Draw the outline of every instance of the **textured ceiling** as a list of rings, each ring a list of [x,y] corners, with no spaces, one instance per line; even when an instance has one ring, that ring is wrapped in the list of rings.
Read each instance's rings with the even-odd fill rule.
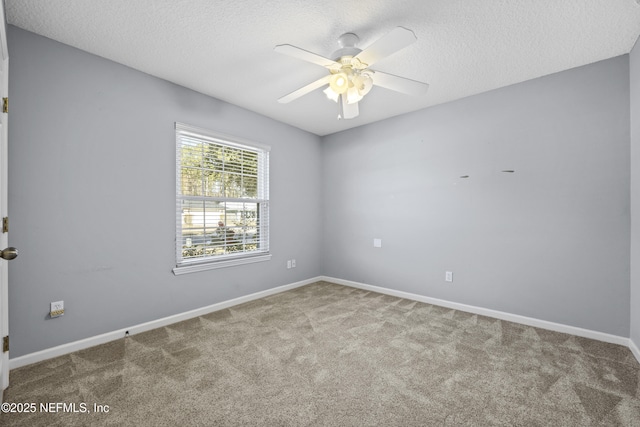
[[[262,2],[251,0],[5,0],[8,23],[259,113],[319,135],[323,135],[593,62],[629,53],[640,33],[640,7],[635,0],[342,0],[273,0]],[[417,35],[417,42],[377,63],[374,69],[430,83],[426,96],[414,97],[375,87],[360,103],[360,116],[350,120],[337,120],[337,106],[318,90],[288,104],[277,103],[278,98],[325,75],[325,68],[273,52],[277,44],[291,44],[328,57],[337,49],[337,38],[344,32],[355,32],[360,38],[362,49],[397,26],[409,28]]]

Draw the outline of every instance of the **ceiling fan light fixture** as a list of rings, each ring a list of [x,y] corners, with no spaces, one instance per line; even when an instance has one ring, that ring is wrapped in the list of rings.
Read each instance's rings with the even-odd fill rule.
[[[428,84],[374,70],[369,67],[384,58],[406,47],[417,40],[415,34],[410,30],[403,27],[397,27],[386,35],[380,38],[363,50],[356,47],[359,40],[356,34],[350,33],[343,34],[338,41],[340,49],[333,54],[331,59],[288,44],[279,45],[275,47],[275,51],[325,67],[329,74],[279,99],[280,103],[287,103],[328,84],[323,91],[328,98],[338,103],[338,119],[351,119],[359,116],[359,103],[370,91],[374,84],[394,91],[412,95],[427,92]]]
[[[357,90],[358,94],[362,97],[369,93],[373,85],[373,80],[369,74],[363,73],[353,78],[353,82],[354,86]]]
[[[327,97],[329,99],[337,103],[340,95],[334,91],[333,91],[331,87],[330,86],[323,90],[323,91]]]
[[[347,97],[346,101],[349,105],[350,104],[356,103],[363,99],[363,95],[360,95],[359,90],[355,87],[350,87],[347,92],[346,97]]]
[[[333,74],[330,80],[330,87],[332,91],[338,94],[342,94],[348,91],[349,85],[349,80],[347,74],[343,72]]]

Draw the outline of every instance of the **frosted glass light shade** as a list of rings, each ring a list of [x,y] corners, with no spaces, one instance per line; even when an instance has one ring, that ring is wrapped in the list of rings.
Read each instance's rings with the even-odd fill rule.
[[[373,85],[373,80],[369,74],[363,73],[365,74],[358,75],[353,78],[353,82],[354,86],[357,90],[358,94],[361,96],[365,96],[371,89]]]
[[[362,100],[363,96],[359,94],[358,88],[354,87],[350,87],[347,92],[347,103],[350,104],[356,103]]]
[[[327,98],[334,101],[334,102],[338,102],[339,96],[339,94],[335,92],[330,88],[332,87],[328,87],[322,91],[326,94]]]
[[[330,80],[330,87],[334,92],[338,94],[342,94],[346,92],[349,87],[349,82],[348,77],[345,73],[337,73],[332,76]]]

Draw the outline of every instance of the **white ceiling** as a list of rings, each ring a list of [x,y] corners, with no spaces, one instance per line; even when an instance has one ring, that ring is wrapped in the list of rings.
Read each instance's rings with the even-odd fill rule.
[[[324,135],[589,63],[629,53],[640,33],[640,5],[634,0],[298,0],[234,0],[5,0],[8,23],[259,113],[319,135]],[[363,48],[398,25],[414,30],[418,41],[376,64],[374,69],[430,83],[427,95],[416,97],[399,94],[376,86],[360,103],[360,116],[350,120],[337,120],[337,106],[318,90],[288,104],[277,103],[278,98],[325,75],[325,68],[273,52],[277,44],[291,44],[328,57],[337,49],[337,37],[346,32],[354,32],[361,38],[359,47]]]

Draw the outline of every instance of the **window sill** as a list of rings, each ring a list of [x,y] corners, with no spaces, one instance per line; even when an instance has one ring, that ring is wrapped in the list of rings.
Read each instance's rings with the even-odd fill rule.
[[[253,256],[233,259],[208,262],[188,265],[183,265],[173,268],[174,275],[179,275],[215,269],[228,267],[259,262],[267,261],[271,259],[271,254],[262,254],[264,255]]]

